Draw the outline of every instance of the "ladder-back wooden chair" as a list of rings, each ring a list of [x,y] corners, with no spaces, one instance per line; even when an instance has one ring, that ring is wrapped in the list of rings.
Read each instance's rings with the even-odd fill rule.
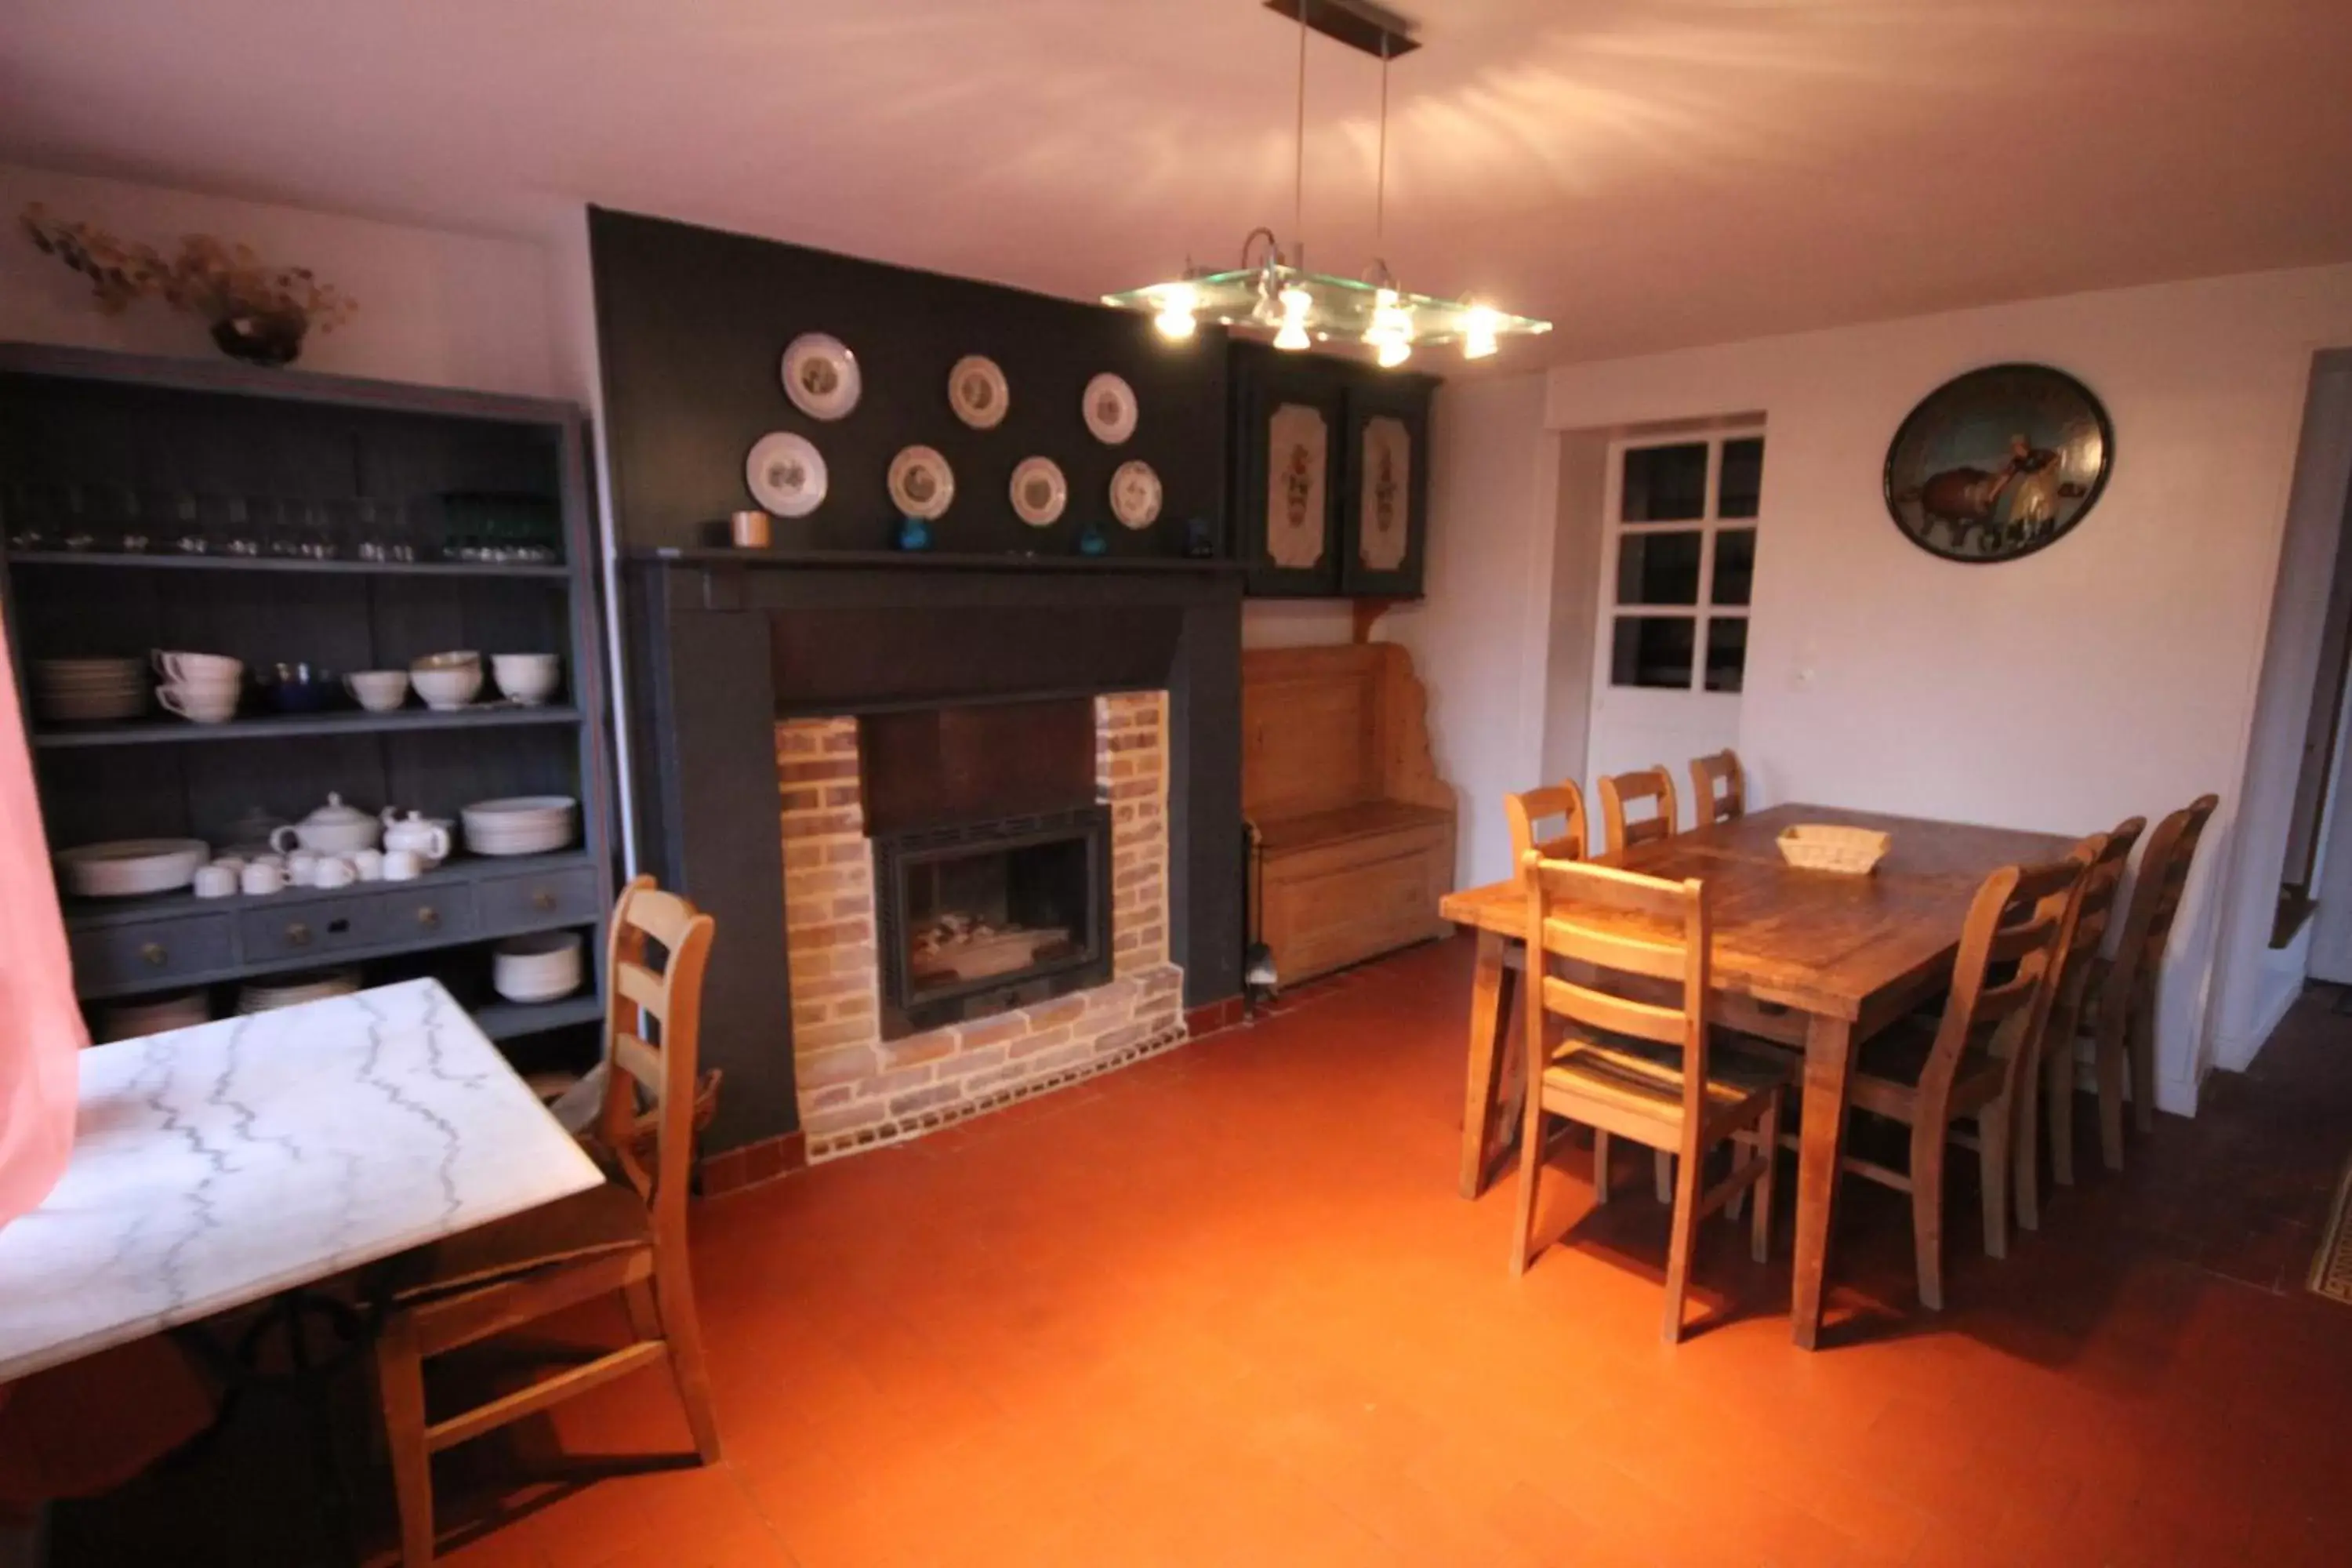
[[[2052,1180],[2056,1186],[2073,1184],[2076,1060],[2074,1046],[2085,1024],[2087,996],[2106,961],[2102,950],[2113,924],[2132,851],[2147,826],[2144,817],[2133,816],[2091,841],[2098,846],[2079,895],[2074,928],[2047,1024],[2035,1045],[2042,1113],[2036,1116],[2034,1096],[2021,1097],[2018,1108],[2017,1206],[2021,1226],[2038,1229],[2038,1187],[2035,1143],[2037,1121],[2046,1121]]]
[[[1531,852],[1543,858],[1579,860],[1586,858],[1591,847],[1583,794],[1571,779],[1558,784],[1505,795],[1505,805],[1511,834],[1513,863],[1522,873]],[[1553,823],[1559,823],[1558,831],[1550,831]]]
[[[1695,758],[1688,763],[1694,790],[1695,825],[1702,827],[1739,818],[1745,812],[1745,772],[1735,751],[1727,748],[1718,753]]]
[[[1522,1275],[1532,1256],[1547,1117],[1563,1118],[1595,1129],[1596,1197],[1604,1199],[1608,1139],[1612,1133],[1678,1156],[1662,1338],[1678,1342],[1690,1256],[1698,1223],[1753,1184],[1759,1188],[1751,1223],[1751,1249],[1759,1262],[1769,1253],[1773,1159],[1789,1068],[1783,1059],[1760,1058],[1709,1040],[1710,926],[1705,885],[1697,879],[1674,882],[1590,864],[1528,857],[1522,872],[1528,894],[1528,1001],[1526,1029],[1527,1096],[1512,1272]],[[1570,964],[1602,976],[1641,977],[1679,986],[1674,1005],[1631,999],[1553,972]],[[1708,1152],[1728,1139],[1748,1151],[1722,1181],[1702,1190]]]
[[[1606,851],[1618,854],[1637,845],[1673,837],[1677,830],[1678,812],[1675,788],[1671,773],[1663,765],[1620,774],[1603,776],[1597,781],[1606,831]],[[1628,817],[1628,805],[1638,806],[1649,802],[1653,811]]]
[[[632,1371],[667,1362],[702,1462],[717,1461],[720,1451],[688,1268],[686,1212],[696,1097],[700,990],[715,921],[642,876],[625,889],[614,911],[608,945],[607,1081],[598,1133],[614,1172],[603,1186],[405,1254],[390,1271],[374,1357],[399,1508],[403,1559],[412,1568],[433,1561],[435,1535],[430,1456]],[[623,1296],[632,1342],[472,1409],[433,1421],[427,1417],[422,1369],[426,1360],[613,1291]],[[656,943],[667,956],[657,972],[648,950]],[[643,1017],[656,1021],[656,1039],[645,1037]],[[640,1091],[653,1106],[640,1114]]]
[[[2128,1061],[2128,1094],[2138,1132],[2152,1131],[2155,1098],[2158,993],[2166,950],[2202,832],[2220,802],[2210,793],[2163,818],[2151,834],[2140,861],[2116,952],[2103,973],[2093,977],[2090,996],[2104,1163],[2110,1169],[2121,1170],[2124,1157],[2124,1110]]]
[[[2077,892],[2094,851],[2081,846],[2066,858],[2032,867],[2001,868],[1982,882],[1967,915],[1944,1012],[1935,1023],[1906,1018],[1864,1045],[1849,1084],[1849,1105],[1905,1124],[1911,1130],[1907,1173],[1852,1155],[1842,1158],[1843,1170],[1911,1194],[1918,1296],[1930,1310],[1943,1307],[1941,1264],[1945,1156],[1948,1141],[1977,1149],[1980,1158],[1985,1250],[1990,1258],[2005,1258],[2012,1101],[2035,1030],[2043,1025],[2063,957]],[[1952,1125],[1967,1119],[1976,1122],[1973,1139]]]

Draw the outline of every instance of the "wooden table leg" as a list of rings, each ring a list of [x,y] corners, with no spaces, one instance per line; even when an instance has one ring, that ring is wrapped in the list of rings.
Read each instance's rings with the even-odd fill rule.
[[[1507,938],[1483,928],[1477,932],[1475,967],[1469,1025],[1468,1066],[1458,1191],[1465,1199],[1475,1199],[1481,1192],[1491,1151],[1490,1138],[1501,1081],[1517,972],[1506,965]]]
[[[1808,1020],[1802,1093],[1802,1121],[1795,1233],[1792,1302],[1793,1339],[1801,1349],[1815,1349],[1822,1321],[1828,1248],[1832,1234],[1851,1058],[1851,1024],[1843,1018],[1814,1015]]]

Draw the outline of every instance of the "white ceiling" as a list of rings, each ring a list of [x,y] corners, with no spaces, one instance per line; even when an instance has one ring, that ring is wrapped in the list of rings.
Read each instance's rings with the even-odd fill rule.
[[[582,198],[1082,298],[1171,275],[1188,255],[1223,263],[1255,223],[1290,228],[1296,31],[1249,0],[6,0],[0,32],[0,159],[481,231],[537,235]],[[1426,47],[1392,67],[1387,258],[1411,289],[1481,297],[1558,321],[1555,337],[1517,350],[1519,363],[1629,353],[2097,287],[2352,258],[2352,5],[2346,0],[1412,0]],[[1379,65],[1318,37],[1309,46],[1304,237],[1314,266],[1352,274],[1370,258]]]

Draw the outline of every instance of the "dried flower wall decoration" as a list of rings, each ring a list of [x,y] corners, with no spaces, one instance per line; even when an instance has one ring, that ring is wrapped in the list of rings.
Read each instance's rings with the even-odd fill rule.
[[[100,310],[112,316],[141,299],[154,297],[208,321],[215,345],[234,358],[258,364],[285,365],[298,357],[306,332],[314,325],[323,332],[347,322],[356,313],[357,303],[305,268],[267,266],[248,245],[226,245],[206,234],[184,237],[177,255],[168,258],[151,245],[123,240],[92,225],[52,219],[40,203],[33,203],[20,216],[33,246],[89,279]]]

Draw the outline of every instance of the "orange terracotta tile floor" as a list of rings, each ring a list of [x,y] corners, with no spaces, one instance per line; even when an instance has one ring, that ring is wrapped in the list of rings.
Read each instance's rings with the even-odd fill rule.
[[[650,1468],[688,1446],[666,1379],[643,1373],[457,1456],[443,1486],[448,1561],[478,1568],[1081,1564],[1991,1563],[2347,1563],[2352,1552],[2352,1312],[2301,1289],[2336,1166],[2352,1146],[2352,1022],[2306,997],[2251,1076],[2212,1079],[2203,1118],[2162,1120],[2119,1177],[2094,1168],[2000,1263],[1980,1254],[1969,1155],[1956,1156],[1945,1314],[1913,1308],[1906,1215],[1898,1197],[1849,1183],[1834,1261],[1833,1348],[1808,1356],[1788,1342],[1786,1214],[1773,1265],[1752,1267],[1734,1226],[1712,1224],[1695,1271],[1707,1326],[1676,1350],[1655,1340],[1666,1215],[1628,1151],[1617,1203],[1592,1212],[1583,1149],[1559,1152],[1544,1224],[1568,1235],[1517,1284],[1508,1279],[1509,1182],[1471,1205],[1453,1195],[1469,952],[1458,942],[1418,950],[1291,999],[1278,1015],[1122,1072],[894,1148],[703,1204],[695,1214],[696,1268],[729,1456],[715,1468]],[[257,1413],[197,1461],[58,1517],[58,1563],[276,1562],[309,1473]]]

